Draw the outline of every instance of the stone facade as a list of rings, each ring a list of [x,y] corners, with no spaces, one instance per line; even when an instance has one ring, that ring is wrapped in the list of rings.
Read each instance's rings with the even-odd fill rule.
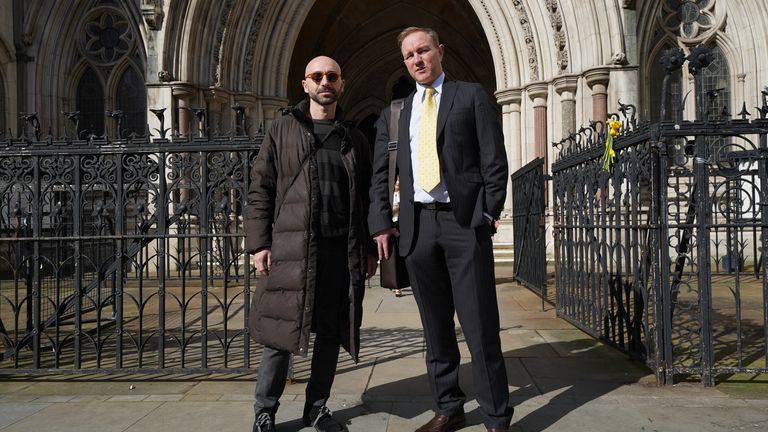
[[[76,2],[45,0],[9,0],[0,3],[0,127],[18,131],[18,113],[37,112],[43,128],[62,134],[65,120],[60,113],[81,110],[78,90],[85,70],[92,67],[103,91],[104,110],[120,109],[120,86],[127,68],[133,68],[145,80],[145,109],[168,106],[170,121],[181,135],[187,132],[188,109],[206,108],[210,128],[226,131],[235,129],[234,105],[243,106],[251,133],[267,126],[281,108],[302,95],[299,85],[305,62],[314,55],[329,54],[341,61],[348,90],[343,101],[349,115],[367,125],[392,97],[392,85],[406,73],[394,41],[399,30],[408,25],[431,26],[439,32],[446,47],[445,69],[450,76],[481,82],[498,100],[511,172],[538,156],[554,161],[553,143],[587,122],[615,110],[616,100],[637,105],[640,115],[654,113],[652,93],[657,86],[652,77],[663,48],[677,46],[687,50],[701,43],[718,45],[727,66],[728,106],[756,106],[761,89],[768,84],[768,60],[762,47],[768,46],[768,32],[758,24],[768,22],[768,4],[763,0],[640,0],[630,1],[498,0],[369,2],[361,0],[316,2],[304,0],[229,0],[218,2],[202,0],[84,0]],[[692,90],[686,74],[682,80],[682,92]],[[150,128],[155,128],[154,116],[147,115]],[[107,11],[114,17],[104,22]]]

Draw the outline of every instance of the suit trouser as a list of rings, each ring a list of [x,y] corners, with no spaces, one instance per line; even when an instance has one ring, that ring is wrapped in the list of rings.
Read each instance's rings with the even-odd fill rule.
[[[508,382],[499,336],[500,326],[496,292],[490,227],[486,225],[476,228],[463,228],[456,221],[452,211],[417,209],[416,243],[414,249],[406,259],[406,263],[425,333],[427,347],[426,362],[429,381],[433,396],[437,403],[439,413],[449,415],[462,412],[466,397],[459,386],[460,355],[455,331],[454,312],[457,314],[472,358],[472,370],[476,397],[487,427],[508,428],[512,413],[509,403]]]
[[[306,398],[305,407],[322,406],[327,402],[334,379],[340,348],[340,325],[347,317],[349,313],[347,301],[349,281],[349,273],[347,263],[347,236],[341,238],[319,239],[317,259],[317,278],[313,318],[313,329],[315,333],[311,365],[310,378],[306,388]],[[290,352],[265,346],[261,358],[255,392],[254,412],[270,411],[274,414],[279,406],[279,400],[284,390],[290,362]]]

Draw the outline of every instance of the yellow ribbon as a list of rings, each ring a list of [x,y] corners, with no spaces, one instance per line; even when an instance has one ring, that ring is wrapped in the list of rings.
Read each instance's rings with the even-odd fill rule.
[[[609,130],[606,139],[604,155],[602,156],[603,168],[606,171],[610,171],[614,162],[615,156],[615,152],[613,148],[613,139],[620,134],[621,128],[621,122],[617,120],[609,119],[606,120],[606,125]]]

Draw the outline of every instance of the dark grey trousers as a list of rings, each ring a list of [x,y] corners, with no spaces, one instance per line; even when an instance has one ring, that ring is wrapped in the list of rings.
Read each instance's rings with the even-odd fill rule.
[[[459,225],[451,211],[438,211],[421,209],[418,215],[417,239],[414,249],[406,259],[406,264],[425,333],[427,349],[426,358],[427,373],[433,396],[441,414],[452,415],[462,412],[466,397],[459,385],[460,354],[455,331],[454,314],[457,313],[472,359],[472,371],[476,398],[487,427],[507,429],[513,411],[509,404],[508,382],[503,355],[501,349],[499,315],[496,293],[490,227],[485,225],[475,228],[464,228]]]
[[[320,238],[318,245],[318,266],[313,318],[313,329],[315,333],[309,381],[306,388],[306,400],[305,407],[322,406],[327,402],[334,379],[340,350],[340,325],[349,315],[348,295],[349,279],[347,252],[347,238]],[[284,391],[289,369],[290,353],[269,347],[264,347],[257,379],[254,409],[257,414],[263,411],[269,411],[274,414],[279,406],[279,399]]]

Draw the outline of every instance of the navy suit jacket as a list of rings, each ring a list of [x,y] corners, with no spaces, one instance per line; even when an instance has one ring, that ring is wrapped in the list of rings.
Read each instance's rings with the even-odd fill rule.
[[[484,89],[479,84],[445,79],[443,84],[437,120],[437,144],[442,180],[446,185],[456,220],[463,227],[477,227],[486,222],[484,212],[495,218],[499,218],[505,202],[508,177],[508,165],[498,113]],[[415,242],[416,210],[414,204],[414,197],[409,128],[414,92],[406,99],[399,122],[397,168],[400,179],[399,246],[400,255],[408,256]],[[389,142],[388,129],[391,110],[388,106],[377,120],[372,183],[370,191],[371,202],[368,220],[370,232],[375,233],[393,226],[388,187]]]

